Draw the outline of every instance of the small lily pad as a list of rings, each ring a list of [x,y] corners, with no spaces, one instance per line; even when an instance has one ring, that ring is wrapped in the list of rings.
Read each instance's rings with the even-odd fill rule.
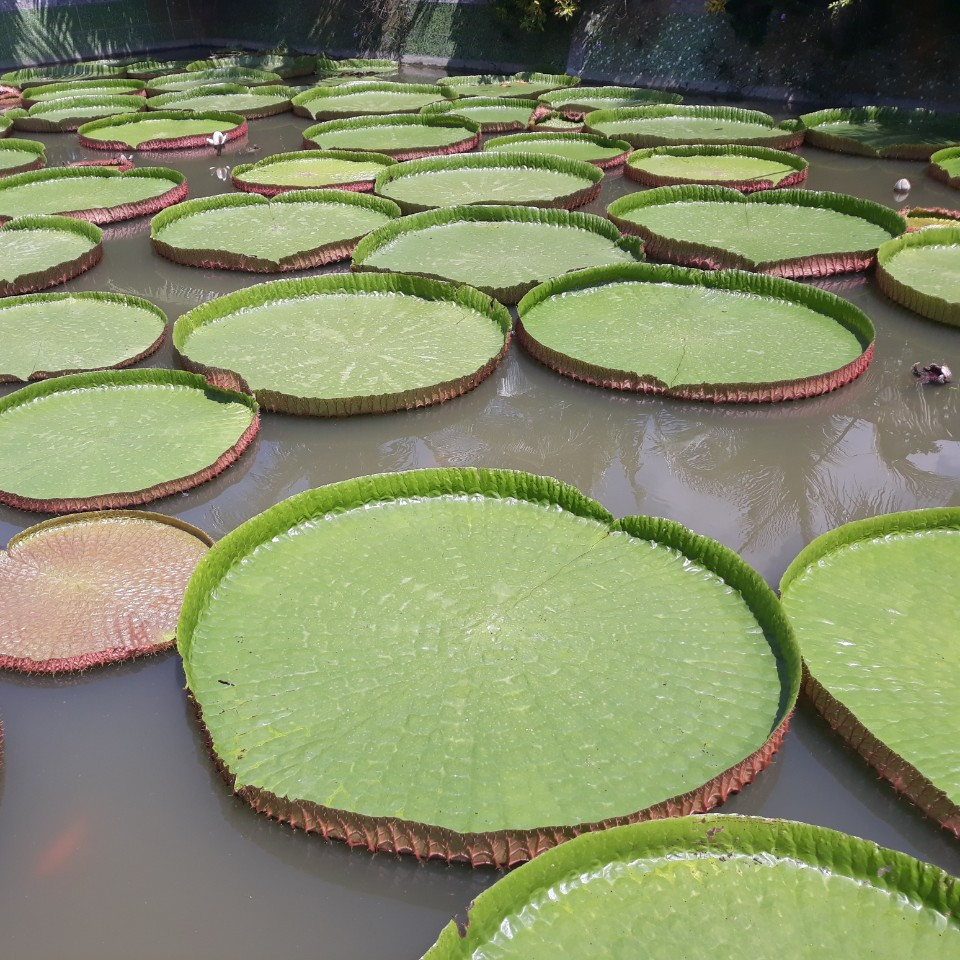
[[[580,83],[580,78],[572,76],[532,72],[519,72],[511,75],[499,75],[483,74],[452,76],[444,77],[441,83],[457,97],[482,97],[534,99],[550,91],[574,87]]]
[[[928,173],[935,179],[939,180],[956,189],[960,189],[960,146],[956,146],[937,151],[931,155]]]
[[[235,166],[232,171],[232,183],[239,190],[258,193],[268,197],[294,190],[325,188],[360,191],[371,191],[377,175],[385,168],[397,162],[391,157],[370,152],[331,150],[306,150],[267,157],[253,164]]]
[[[142,81],[129,79],[105,79],[100,81],[64,82],[32,87],[25,92],[22,99],[24,106],[31,106],[39,102],[70,97],[130,96],[143,95],[146,87]]]
[[[93,267],[102,258],[102,231],[92,224],[61,216],[32,216],[15,219],[0,225],[0,297],[30,293],[63,283]]]
[[[461,99],[432,104],[421,111],[423,115],[446,114],[466,118],[479,124],[483,132],[488,133],[524,130],[530,126],[532,116],[538,101],[515,98],[466,97]]]
[[[539,100],[550,109],[575,120],[582,120],[585,114],[595,110],[647,105],[656,103],[673,104],[681,103],[683,99],[682,94],[652,89],[618,86],[582,86],[577,88],[556,90],[539,95]]]
[[[960,224],[953,226],[936,226],[910,233],[883,244],[877,254],[877,282],[886,296],[927,318],[954,326],[960,326]]]
[[[31,170],[43,168],[45,164],[45,146],[37,141],[14,138],[5,138],[0,143],[0,178]]]
[[[182,72],[159,77],[148,81],[147,88],[148,97],[217,84],[238,84],[248,87],[282,85],[284,79],[275,73],[248,68],[226,67]]]

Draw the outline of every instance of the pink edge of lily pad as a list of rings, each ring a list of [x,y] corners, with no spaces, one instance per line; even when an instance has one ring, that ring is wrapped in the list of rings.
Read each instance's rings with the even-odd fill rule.
[[[162,138],[144,141],[135,147],[122,141],[107,141],[91,139],[78,133],[80,144],[91,149],[120,151],[127,150],[147,151],[152,150],[169,150],[201,148],[210,146],[208,134],[198,134],[169,139]],[[245,118],[240,125],[224,132],[225,137],[224,144],[248,135],[248,125]],[[150,119],[150,113],[143,113],[144,119]]]

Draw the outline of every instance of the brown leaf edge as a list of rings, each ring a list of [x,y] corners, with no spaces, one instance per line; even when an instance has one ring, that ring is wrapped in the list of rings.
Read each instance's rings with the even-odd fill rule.
[[[537,360],[562,375],[603,388],[710,403],[767,403],[802,400],[836,390],[858,378],[872,362],[875,348],[875,332],[870,319],[851,303],[825,291],[776,278],[742,271],[704,271],[658,264],[642,263],[595,268],[570,273],[546,282],[519,305],[519,318],[515,327],[518,343]],[[596,365],[559,352],[538,341],[524,328],[523,317],[526,311],[551,296],[567,291],[618,281],[627,281],[695,285],[711,289],[742,290],[801,304],[829,316],[856,336],[862,348],[860,355],[838,369],[800,378],[776,381],[725,383],[685,383],[672,386],[651,375]]]
[[[960,839],[960,806],[934,784],[915,767],[873,734],[852,711],[830,693],[813,675],[805,662],[802,667],[802,692],[835,733],[900,794],[953,835]],[[884,515],[846,524],[827,533],[811,542],[789,565],[780,582],[780,595],[808,567],[836,547],[896,531],[912,531],[946,527],[960,529],[960,509],[941,509],[924,509]]]
[[[242,403],[253,411],[252,420],[238,440],[210,465],[190,475],[163,482],[141,490],[72,498],[32,498],[0,490],[0,502],[18,509],[42,513],[61,514],[85,511],[123,508],[142,504],[188,490],[214,478],[239,459],[256,437],[260,424],[259,406],[243,380],[233,372],[211,368],[205,377],[182,371],[149,368],[112,371],[96,371],[32,383],[0,400],[0,417],[5,408],[63,390],[142,383],[169,383],[221,394],[218,398]]]
[[[176,642],[175,633],[158,643],[134,648],[122,647],[72,657],[37,660],[0,654],[0,669],[29,674],[57,674],[82,671],[104,665],[153,655],[170,649]],[[70,514],[44,521],[23,530],[8,542],[7,551],[42,530],[84,522],[95,522],[123,517],[160,523],[175,527],[191,535],[208,547],[213,547],[214,541],[203,530],[177,518],[147,511],[117,510],[107,510],[80,514]]]
[[[0,225],[0,230],[14,231],[19,230],[58,229],[80,233],[93,244],[91,248],[77,257],[38,271],[22,274],[11,281],[0,281],[0,298],[31,293],[61,284],[87,271],[97,264],[103,256],[102,231],[94,225],[62,216],[31,216],[9,220]]]
[[[200,705],[189,688],[185,688],[209,754],[228,787],[256,811],[305,832],[376,852],[408,855],[420,860],[437,859],[483,867],[509,868],[536,858],[539,854],[581,834],[627,824],[706,813],[749,784],[771,763],[789,729],[801,680],[801,659],[792,631],[777,598],[766,582],[733,551],[672,521],[655,517],[629,517],[613,522],[612,528],[646,539],[659,540],[714,571],[743,596],[754,615],[777,638],[782,682],[785,686],[779,721],[762,746],[744,759],[693,790],[626,815],[577,825],[465,833],[412,820],[369,816],[294,798],[280,797],[267,790],[248,785],[237,789],[234,774],[217,754]],[[603,508],[572,487],[547,477],[534,477],[519,471],[466,468],[439,468],[361,478],[323,488],[332,493],[340,489],[363,492],[368,500],[392,499],[364,489],[397,480],[418,482],[442,492],[475,492],[502,485],[501,494],[516,496],[529,477],[535,489],[527,497],[538,502],[558,495],[571,508],[586,515],[609,516]],[[178,629],[188,642],[196,619],[197,596],[186,598]],[[315,490],[290,498],[270,510],[289,509],[319,493]],[[247,524],[262,523],[263,514]]]
[[[202,305],[183,315],[176,323],[173,336],[175,357],[185,369],[206,377],[213,369],[192,359],[181,349],[192,331],[204,323],[214,321],[228,312],[251,304],[252,297],[259,295],[264,303],[271,298],[284,299],[338,292],[372,293],[384,291],[458,302],[486,316],[501,329],[504,339],[501,349],[476,370],[458,378],[394,393],[331,398],[301,397],[273,390],[259,389],[255,391],[256,400],[265,411],[299,416],[338,417],[408,411],[446,402],[474,389],[491,375],[508,351],[512,333],[511,319],[506,310],[493,299],[469,287],[438,280],[429,280],[417,275],[385,274],[333,274],[327,276],[280,281],[242,290]]]

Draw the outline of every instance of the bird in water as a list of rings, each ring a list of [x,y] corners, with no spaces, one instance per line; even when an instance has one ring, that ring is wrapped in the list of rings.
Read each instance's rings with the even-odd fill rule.
[[[913,374],[922,383],[927,384],[942,385],[951,382],[952,377],[952,373],[949,367],[944,364],[932,362],[925,366],[923,366],[918,362],[913,364],[912,369]]]

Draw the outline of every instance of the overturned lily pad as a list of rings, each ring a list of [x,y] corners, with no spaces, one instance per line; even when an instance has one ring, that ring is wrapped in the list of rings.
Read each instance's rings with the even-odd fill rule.
[[[814,540],[791,564],[780,583],[784,608],[795,629],[806,667],[804,690],[832,727],[884,778],[948,830],[960,838],[960,752],[954,732],[960,705],[960,671],[955,630],[917,629],[918,624],[956,624],[960,602],[960,509],[936,509],[890,514],[844,525]]]
[[[45,167],[45,146],[37,141],[14,138],[4,138],[0,144],[0,177],[4,177],[27,171],[39,169]]]
[[[592,215],[531,207],[474,205],[433,210],[402,218],[371,233],[358,244],[354,254],[353,270],[410,273],[469,284],[506,304],[515,303],[537,283],[572,270],[617,263],[628,263],[643,259],[643,246],[637,238],[623,237],[609,221]]]
[[[806,179],[809,163],[793,153],[766,148],[724,144],[720,145],[668,146],[636,150],[630,157],[624,170],[625,176],[649,187],[688,184],[720,185],[745,193],[795,186]]]
[[[598,196],[604,173],[591,164],[545,154],[500,154],[496,152],[414,160],[387,168],[378,175],[375,184],[375,192],[396,202],[406,214],[434,208],[476,203],[525,205],[571,209],[589,203]]]
[[[303,134],[303,144],[305,148],[369,151],[392,157],[399,161],[417,159],[422,157],[460,153],[474,149],[480,143],[480,127],[476,122],[459,117],[440,114],[398,114],[370,117],[358,117],[324,122],[307,128]]]
[[[382,114],[415,113],[429,104],[445,99],[444,89],[436,85],[371,81],[342,86],[319,86],[303,92],[293,98],[293,108],[295,113],[318,120],[329,120],[363,115]]]
[[[227,143],[243,137],[248,133],[247,121],[239,115],[226,112],[153,111],[146,113],[110,117],[88,123],[77,129],[81,145],[96,149],[109,150],[135,149],[142,150],[171,150],[209,147],[209,140],[215,132],[224,133]]]
[[[486,141],[483,148],[485,152],[510,153],[543,153],[567,159],[590,163],[602,169],[608,169],[623,165],[631,149],[627,142],[591,134],[554,132],[553,133],[527,133],[491,138]]]
[[[791,125],[805,134],[805,142],[812,146],[837,152],[892,159],[924,160],[943,147],[960,143],[960,117],[928,110],[891,107],[871,107],[867,106],[823,110],[803,115]]]
[[[166,110],[199,112],[210,111],[229,112],[249,119],[260,118],[286,112],[292,109],[293,88],[283,86],[266,86],[248,87],[237,84],[219,84],[192,88],[189,90],[147,98],[146,104],[149,110]]]
[[[724,187],[683,185],[633,193],[613,202],[607,209],[608,217],[625,231],[643,236],[648,254],[655,259],[710,269],[742,269],[792,278],[815,277],[865,269],[874,263],[878,246],[907,229],[903,217],[883,205],[844,194],[789,189],[760,192],[748,196]]]
[[[247,87],[266,86],[277,86],[283,84],[283,78],[276,73],[247,68],[227,67],[192,71],[158,77],[147,82],[147,92],[149,96],[154,96],[222,83],[243,85]]]
[[[420,112],[424,115],[446,114],[464,118],[478,123],[484,133],[519,131],[528,129],[532,115],[538,103],[534,100],[503,98],[468,97],[461,99],[431,104]]]
[[[100,81],[64,82],[38,86],[30,88],[22,96],[23,106],[28,107],[40,102],[71,97],[132,96],[143,96],[146,89],[143,81],[123,79],[105,79]]]
[[[349,258],[361,237],[400,215],[400,207],[388,200],[342,190],[290,191],[269,200],[257,194],[220,195],[181,203],[152,219],[151,240],[154,249],[168,259],[190,266],[268,273],[310,269],[328,263]]]
[[[513,865],[581,832],[621,822],[706,810],[749,781],[769,762],[785,731],[800,681],[799,655],[779,605],[762,578],[729,550],[668,520],[646,517],[613,518],[600,504],[556,480],[508,471],[440,469],[367,477],[312,490],[277,505],[232,532],[205,558],[188,587],[177,631],[186,679],[221,769],[237,793],[259,810],[308,830],[373,849],[484,864]],[[336,568],[330,588],[298,588],[299,579]],[[444,676],[424,700],[422,677]],[[415,764],[384,762],[389,756],[418,758]]]
[[[336,150],[303,150],[264,158],[253,164],[235,166],[232,171],[232,183],[238,190],[257,193],[270,197],[285,192],[307,188],[333,188],[356,191],[370,191],[378,174],[385,168],[397,162],[391,157],[369,152],[356,152]]]
[[[618,86],[582,86],[577,88],[555,90],[541,94],[538,98],[548,110],[555,111],[571,119],[582,120],[585,114],[595,110],[647,105],[656,103],[667,104],[677,104],[682,102],[683,98],[679,93],[652,89]]]
[[[322,76],[364,76],[396,73],[398,69],[398,64],[396,60],[381,58],[359,58],[333,59],[323,56],[318,56],[315,63],[316,72]]]
[[[736,271],[705,272],[679,267],[641,263],[597,268],[566,274],[534,288],[519,304],[518,340],[533,356],[559,373],[607,388],[711,402],[753,403],[803,399],[837,389],[859,376],[868,367],[874,353],[874,329],[867,315],[847,301],[815,288],[787,280]]]
[[[960,882],[936,867],[855,837],[807,824],[740,816],[708,815],[629,825],[579,837],[498,880],[470,905],[464,926],[451,921],[422,960],[534,960],[561,956],[628,957],[640,943],[645,960],[693,960],[713,955],[719,948],[726,957],[750,930],[750,955],[758,960],[796,960],[835,955],[854,960],[889,960],[906,955],[924,956],[925,960],[949,960],[960,948],[960,928],[951,920],[960,905]]]
[[[448,400],[476,387],[495,369],[508,347],[511,323],[507,310],[474,289],[413,276],[333,275],[260,284],[211,301],[183,315],[175,325],[173,338],[178,357],[187,368],[202,373],[219,368],[233,370],[247,382],[266,410],[312,416],[342,416],[412,409]]]
[[[651,105],[653,106],[594,111],[583,117],[586,131],[625,140],[639,148],[667,145],[702,144],[733,144],[762,146],[783,150],[795,147],[803,142],[804,131],[792,131],[777,126],[770,115],[757,111],[723,106]]]
[[[61,216],[30,216],[16,219],[0,225],[0,297],[31,293],[65,282],[93,267],[102,257],[102,231],[92,224]]]
[[[186,585],[199,560],[213,543],[205,533],[183,521],[154,513],[117,510],[60,517],[32,526],[15,536],[0,555],[0,604],[5,612],[0,622],[0,668],[31,673],[54,673],[79,670],[156,653],[175,644],[175,627]]]
[[[57,133],[77,130],[80,126],[100,118],[108,118],[119,115],[133,114],[146,109],[144,97],[138,96],[109,95],[90,97],[70,97],[40,101],[26,110],[12,110],[9,115],[16,129],[31,132]]]
[[[76,292],[72,293],[38,294],[0,299],[0,383],[43,379],[82,371],[129,366],[152,354],[164,340],[166,315],[151,303],[138,297],[101,292]]]
[[[534,99],[550,91],[575,87],[580,83],[580,78],[572,76],[532,72],[520,72],[510,75],[472,75],[450,76],[443,78],[441,84],[451,90],[455,97],[482,97]]]
[[[210,384],[202,377],[187,372],[158,369],[135,369],[78,374],[51,379],[28,385],[0,399],[0,446],[11,454],[0,459],[0,502],[19,508],[50,513],[137,505],[195,487],[217,475],[241,456],[260,428],[257,402],[247,393]],[[237,382],[235,378],[216,378],[221,382]]]
[[[960,326],[960,223],[954,226],[937,226],[910,233],[883,244],[877,253],[877,282],[886,296],[921,315],[938,322]]]
[[[949,186],[960,189],[960,146],[956,146],[937,151],[931,155],[928,170],[929,175],[938,180],[945,183]]]
[[[245,53],[247,54],[213,56],[206,59],[193,61],[185,65],[186,72],[194,72],[212,69],[227,69],[231,68],[252,69],[274,73],[286,79],[310,75],[315,72],[316,58],[312,55],[304,55],[265,53]]]
[[[40,214],[62,214],[100,224],[110,223],[155,213],[186,198],[188,188],[183,174],[171,169],[152,167],[133,169],[124,172],[102,167],[61,168],[33,171],[9,177],[0,182],[0,222],[16,217]]]

